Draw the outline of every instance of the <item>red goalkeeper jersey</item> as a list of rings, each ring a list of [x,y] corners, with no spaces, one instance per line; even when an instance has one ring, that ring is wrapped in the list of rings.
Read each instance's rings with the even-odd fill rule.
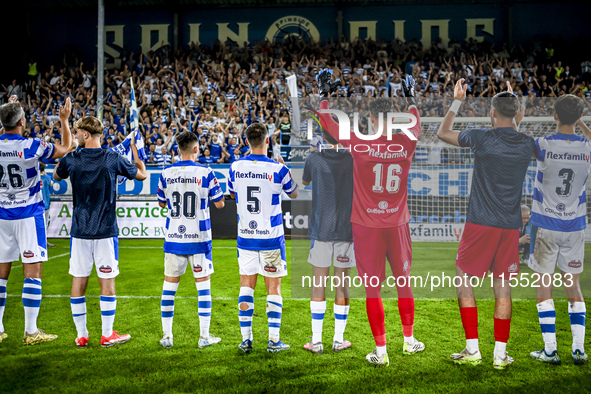
[[[349,140],[339,140],[339,126],[330,114],[320,114],[330,135],[341,143],[353,156],[353,168],[354,192],[351,222],[372,228],[385,228],[394,227],[407,223],[410,219],[407,201],[408,190],[407,181],[413,155],[416,148],[417,141],[411,139],[403,133],[393,134],[389,141],[385,135],[371,141],[359,139],[352,131]],[[411,130],[418,139],[421,129],[420,117],[417,108],[413,106],[408,112],[417,118],[417,123]],[[320,109],[329,109],[329,104],[327,100],[320,102]]]

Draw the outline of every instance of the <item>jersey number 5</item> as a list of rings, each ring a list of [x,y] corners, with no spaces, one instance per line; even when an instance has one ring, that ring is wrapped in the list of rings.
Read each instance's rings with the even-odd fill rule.
[[[252,214],[256,214],[260,213],[260,201],[255,195],[255,194],[259,194],[261,192],[261,188],[257,186],[248,186],[247,189],[247,203],[248,201],[247,208],[248,212]]]
[[[390,193],[398,193],[400,186],[400,177],[398,176],[402,171],[401,165],[395,164],[389,164],[386,170],[386,176],[385,189]],[[384,165],[382,163],[378,163],[373,167],[373,171],[375,174],[375,181],[372,187],[372,191],[378,193],[383,193],[384,189],[382,185],[383,173],[383,169]]]

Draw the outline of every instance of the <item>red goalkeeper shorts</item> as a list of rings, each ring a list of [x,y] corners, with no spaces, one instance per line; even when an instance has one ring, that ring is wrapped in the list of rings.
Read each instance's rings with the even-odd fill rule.
[[[410,225],[406,224],[390,228],[372,228],[353,223],[352,225],[355,255],[358,274],[362,278],[367,275],[367,286],[371,277],[378,277],[380,283],[386,279],[385,262],[387,258],[395,278],[400,276],[409,277],[412,264],[412,247],[409,226]],[[374,286],[377,279],[374,279]]]
[[[485,277],[489,271],[495,277],[503,277],[508,280],[511,274],[519,274],[519,229],[504,229],[486,226],[466,222],[459,246],[456,260],[456,264],[461,270],[470,275],[480,277]]]

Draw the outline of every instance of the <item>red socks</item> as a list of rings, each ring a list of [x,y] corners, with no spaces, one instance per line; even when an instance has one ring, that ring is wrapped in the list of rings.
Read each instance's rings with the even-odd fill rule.
[[[403,329],[403,333],[404,337],[409,337],[413,336],[414,313],[415,305],[414,298],[398,298],[398,304],[399,312]]]
[[[382,300],[381,298],[366,298],[366,307],[369,323],[377,346],[386,346],[385,320],[385,315]],[[399,312],[403,328],[403,334],[405,337],[409,337],[413,336],[414,312],[414,298],[400,298],[398,301]]]
[[[460,309],[461,318],[463,327],[465,331],[465,335],[466,339],[478,339],[478,313],[476,307],[465,307]],[[495,337],[496,335],[496,318],[495,320]]]
[[[385,321],[385,315],[382,300],[381,298],[366,298],[366,307],[368,318],[372,333],[374,337],[377,346],[386,346]]]
[[[511,319],[502,319],[494,318],[494,333],[495,341],[500,342],[507,343],[509,338]]]

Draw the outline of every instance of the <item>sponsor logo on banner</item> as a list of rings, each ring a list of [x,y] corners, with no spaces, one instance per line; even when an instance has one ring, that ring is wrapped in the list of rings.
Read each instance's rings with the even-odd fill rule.
[[[582,266],[582,262],[578,260],[574,261],[572,261],[568,263],[568,266],[572,268],[580,268]]]
[[[23,254],[24,257],[27,258],[32,258],[34,257],[34,253],[32,251],[28,250],[26,250]]]
[[[102,273],[110,273],[112,272],[112,268],[109,266],[102,265],[99,267],[99,271]]]

